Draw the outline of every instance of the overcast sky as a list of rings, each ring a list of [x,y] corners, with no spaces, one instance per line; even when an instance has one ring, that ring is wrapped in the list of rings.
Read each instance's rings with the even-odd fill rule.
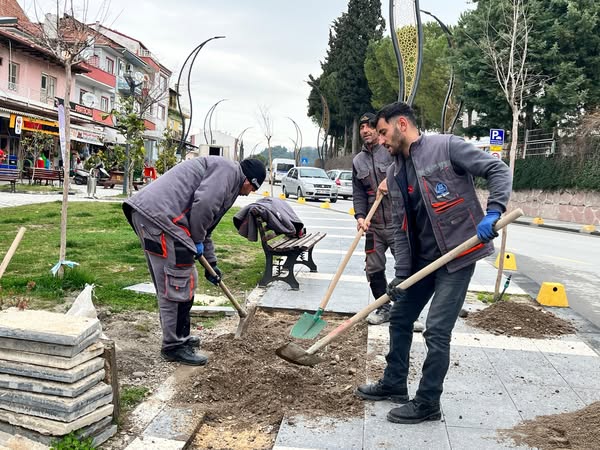
[[[330,25],[347,7],[347,0],[223,0],[219,2],[200,0],[110,0],[104,24],[139,40],[177,77],[179,69],[192,49],[207,38],[221,34],[227,38],[210,42],[200,53],[195,63],[192,78],[192,90],[194,111],[193,126],[200,128],[210,107],[220,99],[228,99],[217,107],[213,116],[213,127],[237,137],[244,128],[252,126],[244,135],[246,154],[258,143],[257,152],[266,145],[259,121],[259,105],[269,107],[274,123],[273,145],[293,146],[291,139],[296,137],[295,129],[288,117],[293,118],[300,126],[303,136],[303,145],[316,145],[317,128],[307,116],[307,99],[310,89],[305,82],[309,74],[320,75],[320,62],[325,56]],[[471,7],[469,0],[420,0],[420,7],[431,12],[448,24],[455,24],[462,12]],[[34,3],[47,11],[57,8],[55,0],[18,0],[31,19],[35,20]],[[90,9],[86,17],[90,23],[97,18],[99,0],[89,0]],[[389,35],[388,1],[383,0],[382,7]]]

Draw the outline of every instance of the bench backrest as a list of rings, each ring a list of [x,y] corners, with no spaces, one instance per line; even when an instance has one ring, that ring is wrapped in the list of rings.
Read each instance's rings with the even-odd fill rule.
[[[20,171],[17,169],[12,169],[0,168],[0,175],[3,179],[7,179],[18,178],[19,176]]]
[[[54,179],[59,180],[63,178],[63,170],[48,169],[36,168],[34,169],[30,169],[30,174],[36,179]]]

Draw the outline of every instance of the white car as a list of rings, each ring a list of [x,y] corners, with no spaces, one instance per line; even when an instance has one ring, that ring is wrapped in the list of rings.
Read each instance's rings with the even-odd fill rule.
[[[309,199],[328,199],[333,203],[337,202],[338,192],[336,184],[329,178],[323,169],[312,167],[294,167],[281,179],[282,191],[287,199],[290,195],[294,195],[298,198],[303,197]]]
[[[338,187],[338,197],[344,199],[352,197],[353,193],[352,180],[352,170],[343,170],[335,169],[333,170],[329,170],[327,174],[331,180],[335,182]]]

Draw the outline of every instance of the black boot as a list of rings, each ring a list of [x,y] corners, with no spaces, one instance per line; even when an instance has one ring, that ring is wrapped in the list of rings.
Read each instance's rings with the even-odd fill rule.
[[[441,420],[441,412],[439,403],[423,403],[413,399],[407,403],[400,407],[391,409],[387,415],[387,420],[394,423],[409,424],[415,424],[427,421]]]
[[[193,348],[199,348],[200,346],[200,338],[197,336],[192,336],[190,335],[188,339],[185,343],[185,345],[186,345]]]
[[[374,401],[389,400],[399,403],[405,403],[409,401],[409,398],[407,388],[392,388],[384,385],[382,380],[380,380],[375,383],[359,385],[354,394],[361,399]]]
[[[205,356],[195,352],[192,348],[186,345],[185,345],[171,349],[161,350],[161,355],[166,361],[175,362],[179,362],[183,364],[197,366],[201,366],[206,364],[209,359]]]

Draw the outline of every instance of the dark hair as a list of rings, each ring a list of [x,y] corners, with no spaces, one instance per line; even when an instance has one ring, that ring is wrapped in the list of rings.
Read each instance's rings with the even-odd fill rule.
[[[385,106],[378,111],[374,121],[375,125],[382,117],[388,124],[390,121],[390,119],[400,116],[404,117],[411,123],[416,126],[416,120],[415,113],[411,106],[406,103],[402,102],[395,102]]]

